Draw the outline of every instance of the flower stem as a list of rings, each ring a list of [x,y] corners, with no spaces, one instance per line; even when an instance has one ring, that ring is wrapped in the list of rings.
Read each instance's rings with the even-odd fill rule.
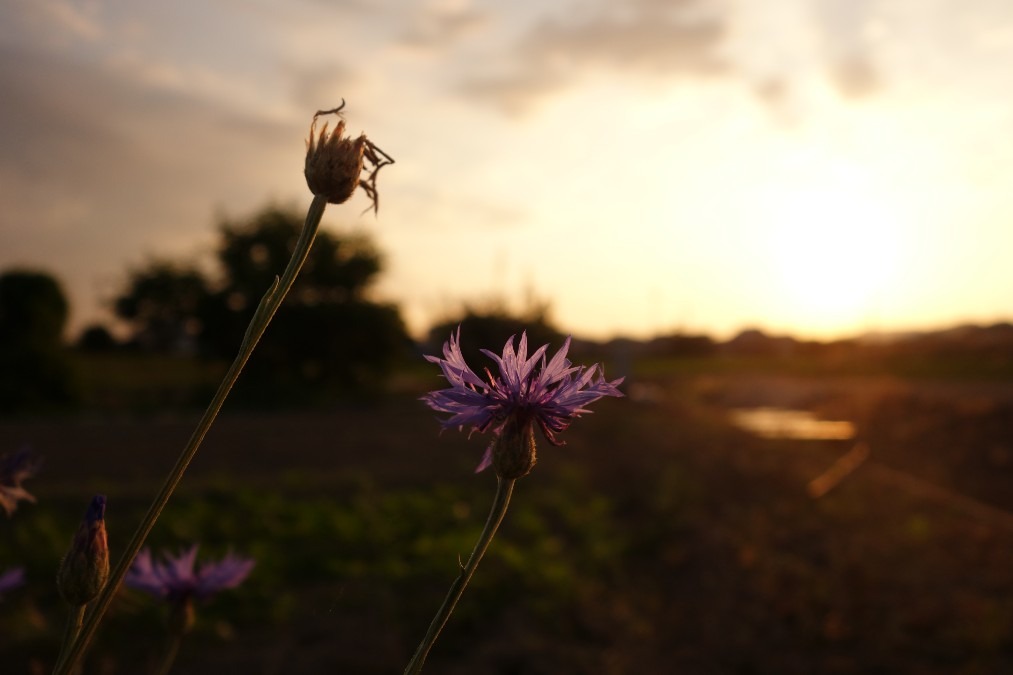
[[[182,635],[171,635],[169,639],[164,655],[161,662],[158,667],[154,672],[155,675],[168,675],[176,659],[182,640]]]
[[[68,675],[92,639],[122,580],[194,456],[241,372],[278,308],[290,289],[311,248],[327,203],[324,197],[314,196],[291,258],[280,280],[276,277],[274,284],[264,295],[250,323],[236,357],[195,430],[127,546],[102,592],[93,603],[80,634],[62,662],[58,663],[53,675]]]
[[[77,638],[81,630],[86,606],[84,605],[70,606],[68,618],[59,655],[57,659],[57,668],[66,660],[69,649]]]
[[[492,507],[483,530],[467,562],[453,583],[443,603],[434,617],[425,636],[405,670],[403,675],[415,675],[420,673],[429,652],[444,627],[491,542],[506,513],[510,500],[515,480],[498,477],[497,488]]]

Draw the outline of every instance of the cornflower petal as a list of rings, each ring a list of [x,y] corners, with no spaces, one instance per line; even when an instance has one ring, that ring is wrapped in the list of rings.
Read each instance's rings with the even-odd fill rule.
[[[7,570],[0,574],[0,595],[23,585],[25,576],[23,568],[15,567]]]
[[[451,387],[425,394],[422,398],[433,410],[450,414],[441,423],[444,428],[471,426],[469,433],[491,431],[498,437],[511,418],[522,426],[536,423],[550,443],[561,444],[554,435],[566,429],[573,418],[589,411],[584,407],[605,396],[623,396],[618,387],[623,378],[607,382],[598,363],[589,368],[573,366],[567,356],[572,340],[568,337],[559,351],[546,362],[548,345],[540,346],[529,358],[527,334],[523,331],[518,342],[513,335],[507,341],[500,355],[486,349],[480,350],[498,366],[498,376],[485,369],[486,380],[478,377],[464,359],[460,349],[460,326],[443,346],[443,358],[426,356],[427,361],[438,364]],[[489,445],[477,470],[482,470],[491,464],[494,444]]]
[[[206,562],[195,568],[198,545],[194,545],[175,556],[166,555],[161,563],[153,559],[150,550],[144,549],[138,554],[124,579],[128,586],[174,602],[183,601],[191,596],[204,600],[219,591],[237,586],[247,577],[255,564],[254,560],[229,553],[222,560],[215,562]]]
[[[150,550],[144,549],[137,555],[131,568],[124,577],[124,583],[130,587],[147,592],[159,598],[167,593],[166,585],[153,562]]]
[[[19,501],[35,502],[35,497],[22,487],[22,481],[34,475],[42,464],[41,459],[34,457],[30,448],[24,447],[17,451],[0,456],[0,508],[3,508],[9,518],[15,512]]]
[[[571,362],[566,358],[571,342],[571,338],[567,337],[562,347],[553,357],[547,365],[543,365],[537,381],[537,387],[541,390],[549,385],[559,381],[568,375],[580,369],[577,367],[571,367]]]
[[[9,518],[15,512],[19,501],[26,501],[32,503],[36,501],[34,496],[21,487],[8,486],[0,485],[0,505],[6,512]]]
[[[199,598],[207,597],[219,591],[237,586],[246,578],[255,565],[255,560],[242,558],[230,553],[218,562],[206,563],[200,568],[195,589],[195,595]]]
[[[182,586],[188,584],[192,584],[195,577],[194,570],[198,549],[198,545],[194,544],[188,550],[184,551],[176,558],[167,557],[163,569],[164,577],[168,585],[173,586],[173,585]]]

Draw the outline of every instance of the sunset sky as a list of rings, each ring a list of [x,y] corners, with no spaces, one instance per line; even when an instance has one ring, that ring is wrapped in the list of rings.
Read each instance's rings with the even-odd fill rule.
[[[364,215],[365,195],[327,211],[326,228],[372,234],[386,257],[380,296],[398,303],[416,334],[467,302],[501,297],[519,306],[531,295],[548,302],[559,327],[586,337],[641,336],[680,330],[726,337],[747,326],[817,338],[1013,319],[1013,4],[1007,0],[663,0],[545,2],[314,0],[273,1],[13,0],[0,5],[0,270],[29,265],[59,276],[73,302],[73,328],[110,317],[107,306],[130,268],[153,258],[207,258],[220,216],[243,217],[273,202],[305,208],[311,198],[302,179],[303,142],[312,113],[346,99],[349,130],[362,131],[398,161],[380,175],[380,216]]]

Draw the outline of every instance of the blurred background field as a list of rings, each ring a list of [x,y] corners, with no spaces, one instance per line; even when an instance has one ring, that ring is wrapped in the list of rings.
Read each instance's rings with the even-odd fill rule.
[[[542,443],[536,471],[520,482],[506,523],[433,653],[427,670],[438,673],[874,673],[1004,673],[1013,668],[1013,426],[1013,381],[971,370],[963,375],[897,374],[889,359],[856,375],[824,358],[789,352],[736,354],[727,344],[705,356],[659,356],[657,344],[582,345],[588,359],[604,357],[608,374],[628,373],[627,399],[607,402],[572,426],[561,449]],[[441,383],[433,369],[406,358],[382,394],[280,411],[227,406],[148,543],[157,550],[201,542],[201,554],[216,556],[230,549],[256,557],[258,566],[243,585],[198,608],[198,627],[182,646],[176,673],[391,673],[403,668],[484,521],[495,482],[490,474],[472,474],[486,439],[439,431],[433,414],[416,397]],[[28,583],[0,603],[0,656],[7,672],[48,672],[64,617],[51,579],[89,495],[109,495],[108,527],[114,559],[192,429],[197,413],[181,402],[213,381],[214,368],[178,367],[152,357],[82,357],[81,371],[108,373],[92,411],[0,419],[0,436],[9,445],[28,442],[47,463],[29,485],[38,499],[1,524],[11,557],[27,567]],[[164,609],[145,595],[123,590],[88,661],[86,673],[144,673],[163,646]],[[831,439],[763,438],[733,424],[735,411],[808,410],[818,419],[850,422],[855,437]],[[809,486],[859,443],[869,447],[868,458],[820,497],[810,496]],[[136,411],[98,406],[116,392],[115,400],[136,402]]]

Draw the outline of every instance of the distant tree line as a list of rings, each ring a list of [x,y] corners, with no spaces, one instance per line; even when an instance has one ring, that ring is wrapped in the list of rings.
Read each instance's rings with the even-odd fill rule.
[[[478,351],[483,347],[499,352],[508,338],[526,331],[532,350],[546,343],[560,344],[563,338],[548,318],[548,304],[533,302],[519,313],[508,309],[505,302],[491,301],[468,305],[434,326],[423,346],[412,343],[396,305],[374,301],[370,292],[382,269],[382,258],[370,239],[361,235],[337,235],[322,229],[295,284],[248,363],[232,397],[250,406],[296,406],[341,396],[379,390],[391,368],[404,356],[439,352],[451,333],[461,327],[466,358],[478,369],[493,364]],[[211,270],[191,260],[154,260],[130,270],[111,304],[127,335],[120,340],[105,326],[96,323],[82,330],[73,348],[90,355],[86,391],[112,392],[111,405],[131,405],[131,399],[146,409],[161,400],[170,406],[201,397],[196,391],[180,399],[180,392],[150,393],[143,383],[148,362],[129,362],[129,352],[222,363],[232,360],[261,298],[286,265],[302,225],[302,215],[273,205],[245,219],[220,221]],[[82,401],[76,360],[63,338],[70,306],[58,281],[44,271],[12,270],[0,275],[0,413],[71,407]],[[110,362],[122,379],[124,370],[132,373],[128,387],[145,391],[143,402],[117,389],[97,355],[123,353]]]
[[[245,369],[235,395],[249,403],[296,404],[343,392],[377,388],[385,375],[411,344],[397,306],[372,301],[368,294],[382,268],[381,257],[371,241],[363,236],[340,236],[321,230],[291,291]],[[221,222],[216,253],[217,269],[210,274],[187,262],[157,261],[131,272],[125,288],[114,300],[115,313],[129,324],[133,345],[142,350],[165,353],[192,353],[212,359],[232,359],[261,298],[287,264],[302,225],[302,214],[271,206],[246,220]]]
[[[530,353],[544,344],[552,344],[557,347],[561,344],[563,336],[550,320],[548,303],[531,302],[530,306],[520,311],[511,311],[503,301],[489,301],[484,303],[466,304],[460,314],[440,321],[429,330],[426,347],[429,354],[440,354],[444,343],[449,339],[450,335],[460,329],[462,338],[462,352],[467,362],[475,369],[494,365],[490,359],[481,353],[481,349],[487,349],[499,354],[507,340],[512,336],[519,339],[523,332],[527,335]]]
[[[0,411],[9,412],[58,408],[73,405],[78,399],[78,392],[63,337],[69,310],[67,299],[58,282],[48,274],[36,270],[16,269],[0,274]]]

